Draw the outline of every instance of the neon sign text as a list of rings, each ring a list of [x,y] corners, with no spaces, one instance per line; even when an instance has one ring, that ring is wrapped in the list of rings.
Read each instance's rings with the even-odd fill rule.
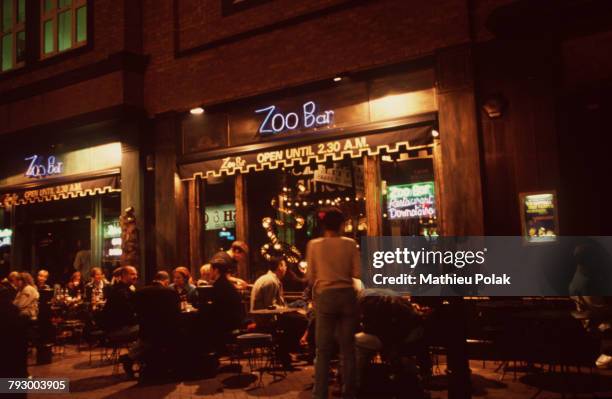
[[[50,156],[46,158],[46,163],[44,157],[38,155],[34,155],[24,159],[30,163],[25,174],[26,177],[35,178],[41,178],[53,175],[61,174],[63,167],[63,163],[57,161],[55,156]]]
[[[271,135],[278,134],[282,132],[295,130],[305,128],[307,129],[330,125],[333,121],[334,111],[328,110],[318,113],[317,106],[314,101],[310,101],[303,104],[301,113],[292,112],[285,114],[277,111],[277,107],[273,105],[263,108],[255,110],[255,114],[265,114],[264,121],[260,124],[258,132],[262,135]]]

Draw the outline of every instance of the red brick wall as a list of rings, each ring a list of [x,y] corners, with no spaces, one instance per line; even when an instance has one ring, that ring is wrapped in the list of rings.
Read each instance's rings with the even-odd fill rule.
[[[125,13],[123,1],[113,0],[94,0],[93,5],[94,19],[95,19],[93,31],[94,48],[78,56],[65,58],[62,62],[54,63],[45,67],[37,68],[31,72],[17,75],[11,74],[7,80],[0,73],[0,93],[18,87],[23,86],[47,78],[87,65],[106,59],[111,54],[116,53],[124,49],[124,17]]]
[[[145,79],[145,99],[147,111],[153,114],[174,110],[184,110],[196,105],[216,103],[331,77],[341,72],[367,69],[375,66],[399,62],[432,53],[435,49],[467,42],[469,38],[469,31],[466,2],[455,0],[418,1],[414,0],[379,0],[366,2],[342,11],[286,28],[262,34],[179,58],[174,58],[174,3],[167,0],[144,0],[144,51],[152,57]],[[342,2],[338,0],[277,0],[228,17],[221,17],[219,0],[181,0],[178,8],[179,42],[181,51],[246,29],[274,22],[289,15]]]
[[[0,105],[0,134],[21,130],[73,117],[118,105],[123,104],[123,92],[124,80],[122,71],[118,71],[98,78],[85,81],[56,90],[46,92],[15,102]]]

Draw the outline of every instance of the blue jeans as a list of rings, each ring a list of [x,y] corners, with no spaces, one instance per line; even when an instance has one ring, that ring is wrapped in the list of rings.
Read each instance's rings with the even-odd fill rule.
[[[329,365],[334,345],[334,341],[337,337],[341,356],[342,394],[342,398],[353,398],[355,394],[356,370],[354,337],[357,319],[357,308],[356,295],[353,288],[341,288],[337,289],[328,289],[317,295],[315,301],[315,310],[316,320],[315,331],[316,348],[315,371],[315,381],[313,391],[313,397],[317,399],[327,399],[328,395]]]

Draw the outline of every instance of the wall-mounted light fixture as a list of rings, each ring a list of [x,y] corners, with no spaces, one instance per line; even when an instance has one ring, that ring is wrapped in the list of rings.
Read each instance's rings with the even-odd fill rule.
[[[482,108],[489,118],[493,119],[502,117],[504,112],[507,107],[507,100],[500,93],[496,93],[490,95],[486,97],[483,103]]]
[[[191,108],[190,113],[193,115],[199,115],[204,113],[204,109],[201,107]]]

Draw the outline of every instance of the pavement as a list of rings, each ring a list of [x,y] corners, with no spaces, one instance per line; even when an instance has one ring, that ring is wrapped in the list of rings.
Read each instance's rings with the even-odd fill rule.
[[[55,354],[52,365],[35,365],[32,357],[29,372],[33,377],[61,377],[70,379],[70,394],[32,394],[27,397],[46,399],[69,397],[89,399],[106,398],[136,398],[155,399],[159,398],[182,399],[206,397],[234,399],[245,398],[274,398],[279,399],[312,397],[313,366],[298,362],[296,369],[280,379],[266,373],[258,384],[258,375],[249,375],[247,365],[243,363],[242,372],[223,361],[220,371],[215,377],[168,383],[159,382],[152,385],[143,385],[134,380],[127,379],[120,367],[117,369],[107,362],[101,362],[96,352],[90,365],[88,351],[78,352],[75,346],[67,346],[62,354]],[[547,365],[534,368],[519,367],[515,370],[509,365],[504,374],[498,362],[470,361],[472,373],[472,398],[558,398],[567,396],[579,398],[612,398],[612,371],[604,371],[572,368],[562,374],[557,367],[555,372]],[[442,356],[434,370],[434,375],[427,385],[427,392],[430,398],[448,398],[444,360]],[[332,397],[339,387],[331,386]],[[370,397],[382,397],[377,394]]]

